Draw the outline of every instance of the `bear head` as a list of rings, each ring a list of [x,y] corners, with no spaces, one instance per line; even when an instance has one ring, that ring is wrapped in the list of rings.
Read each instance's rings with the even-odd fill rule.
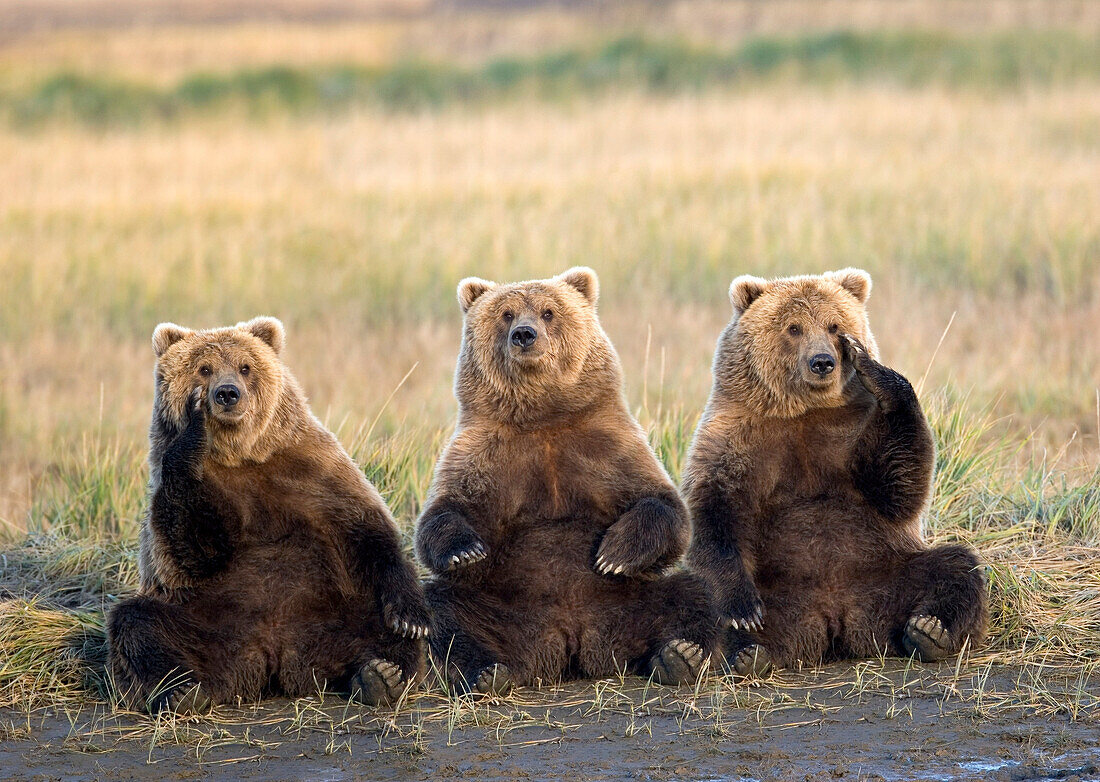
[[[597,317],[598,279],[593,269],[576,267],[550,279],[500,284],[477,278],[463,279],[457,288],[458,300],[464,316],[463,340],[457,368],[455,390],[460,406],[460,414],[478,414],[513,424],[534,423],[581,410],[607,394],[621,395],[621,371],[618,358]]]
[[[155,376],[154,433],[159,422],[176,432],[189,417],[187,407],[196,392],[205,411],[211,455],[224,464],[237,464],[245,460],[261,460],[285,427],[296,395],[296,384],[279,357],[284,341],[284,330],[280,321],[270,317],[258,317],[231,327],[196,330],[185,328],[172,323],[162,323],[154,330],[152,342],[156,359]]]
[[[840,340],[844,334],[857,338],[876,359],[877,346],[870,330],[866,308],[872,285],[869,273],[851,267],[839,271],[769,280],[745,274],[733,280],[729,292],[735,314],[720,341],[715,360],[715,383],[760,414],[789,417],[820,407],[835,407],[844,403],[855,374]]]

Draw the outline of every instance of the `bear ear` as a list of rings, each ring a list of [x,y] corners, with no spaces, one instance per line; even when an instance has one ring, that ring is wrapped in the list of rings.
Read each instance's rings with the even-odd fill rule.
[[[865,303],[869,298],[872,287],[871,275],[863,270],[849,267],[838,271],[826,273],[826,277],[834,281],[851,294],[861,303]]]
[[[464,315],[476,300],[486,292],[496,286],[496,283],[476,277],[469,277],[462,280],[459,284],[457,290],[457,298]]]
[[[261,316],[238,324],[237,327],[253,335],[269,345],[276,354],[280,354],[285,342],[285,331],[282,323],[276,318],[268,316]]]
[[[745,312],[749,307],[769,286],[769,282],[762,278],[750,275],[741,275],[733,280],[729,289],[729,294],[735,313],[739,316]]]
[[[570,285],[575,288],[593,305],[597,304],[599,293],[599,282],[596,272],[588,267],[578,266],[570,269],[555,278],[560,281]]]
[[[158,325],[155,329],[152,336],[152,345],[155,356],[159,358],[170,347],[193,332],[191,330],[170,322],[165,322]]]

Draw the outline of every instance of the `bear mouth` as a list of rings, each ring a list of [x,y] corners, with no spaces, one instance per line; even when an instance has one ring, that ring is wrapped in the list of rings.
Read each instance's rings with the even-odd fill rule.
[[[240,422],[245,416],[245,411],[235,407],[227,410],[214,407],[212,411],[212,417],[220,423],[230,425],[234,425]]]
[[[522,367],[532,367],[540,363],[542,359],[546,357],[547,351],[540,346],[534,346],[527,348],[521,348],[513,346],[509,350],[509,357],[511,361]]]
[[[817,392],[825,392],[831,390],[836,384],[836,373],[822,377],[810,374],[803,374],[801,378],[803,384],[811,390]]]

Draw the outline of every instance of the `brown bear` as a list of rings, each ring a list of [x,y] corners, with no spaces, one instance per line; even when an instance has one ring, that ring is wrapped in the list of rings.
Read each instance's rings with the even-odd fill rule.
[[[934,440],[913,388],[902,375],[880,364],[865,305],[871,290],[871,276],[858,269],[847,269],[827,274],[768,280],[745,275],[734,280],[729,291],[735,314],[718,341],[713,367],[713,388],[687,460],[682,489],[694,523],[688,563],[709,582],[720,617],[730,628],[724,641],[729,664],[738,675],[763,674],[771,667],[876,655],[882,651],[932,661],[957,653],[966,641],[981,643],[987,623],[986,592],[976,553],[960,544],[928,548],[921,537],[921,517],[929,500],[935,459]]]
[[[397,528],[381,497],[330,432],[313,416],[298,383],[279,358],[285,333],[278,319],[260,317],[234,327],[194,331],[165,322],[153,334],[156,369],[149,457],[149,507],[140,533],[140,593],[115,605],[108,618],[109,668],[125,703],[133,708],[189,712],[237,699],[254,700],[271,693],[295,697],[317,692],[322,685],[342,689],[369,703],[391,702],[421,673],[430,616],[412,564],[402,551]]]
[[[470,277],[457,287],[465,327],[454,381],[459,410],[455,433],[439,459],[415,536],[416,555],[435,576],[425,587],[434,614],[430,650],[455,689],[497,694],[513,686],[634,671],[664,684],[695,681],[715,646],[719,628],[703,581],[692,574],[667,572],[680,560],[690,537],[687,510],[625,403],[620,362],[597,317],[598,280],[592,269],[574,268],[552,279],[502,285]]]

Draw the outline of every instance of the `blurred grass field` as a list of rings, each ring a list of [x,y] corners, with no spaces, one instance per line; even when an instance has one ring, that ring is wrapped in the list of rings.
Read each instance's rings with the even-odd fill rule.
[[[1094,670],[1100,654],[1100,21],[1085,4],[969,3],[852,3],[674,3],[570,10],[536,4],[506,13],[438,11],[431,2],[343,21],[230,21],[36,28],[0,40],[0,510],[8,544],[0,575],[0,628],[0,705],[27,705],[74,692],[74,679],[54,672],[68,642],[59,628],[97,630],[103,601],[135,583],[133,544],[144,495],[144,437],[152,395],[151,331],[163,319],[201,328],[271,313],[288,325],[286,357],[319,414],[342,438],[387,497],[408,534],[453,415],[451,376],[461,330],[454,286],[466,274],[504,280],[550,275],[576,263],[593,266],[602,278],[601,316],[624,361],[629,399],[675,477],[706,396],[713,343],[730,314],[726,290],[734,275],[818,272],[854,264],[872,272],[871,320],[885,361],[918,382],[940,440],[939,480],[928,522],[930,536],[974,542],[990,563],[995,626],[984,661],[1021,662],[1041,656]]]

